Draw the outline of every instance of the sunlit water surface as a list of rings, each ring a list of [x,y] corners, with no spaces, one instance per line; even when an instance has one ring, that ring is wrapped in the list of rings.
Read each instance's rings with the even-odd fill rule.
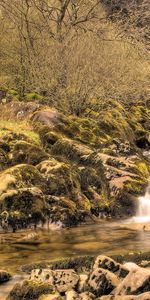
[[[75,228],[69,229],[61,229],[54,231],[41,230],[17,233],[13,234],[0,234],[1,243],[0,246],[0,269],[4,269],[12,272],[21,276],[20,267],[25,264],[28,264],[40,261],[47,261],[56,259],[81,255],[96,255],[102,253],[106,255],[131,253],[136,251],[142,252],[149,251],[150,247],[150,223],[145,224],[147,230],[143,230],[143,224],[132,223],[130,219],[128,222],[123,222],[99,221],[98,223],[92,224],[81,225]],[[0,300],[4,299],[15,282],[22,279],[19,277],[15,277],[13,281],[4,285],[0,286]]]

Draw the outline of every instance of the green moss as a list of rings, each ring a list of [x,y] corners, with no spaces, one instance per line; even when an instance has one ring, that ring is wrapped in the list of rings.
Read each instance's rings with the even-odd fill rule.
[[[149,169],[146,163],[144,162],[139,162],[136,166],[137,169],[140,174],[141,175],[145,178],[148,178],[149,176]]]
[[[18,92],[14,89],[10,89],[6,92],[10,95],[15,96],[19,95],[18,94]]]
[[[124,190],[128,193],[135,195],[142,195],[147,185],[148,181],[145,179],[146,180],[142,179],[144,180],[140,179],[133,179],[131,180],[126,182],[124,186]]]
[[[48,283],[37,281],[25,280],[22,285],[20,284],[16,284],[10,293],[8,297],[8,300],[16,300],[14,299],[20,300],[25,299],[23,300],[33,299],[37,299],[42,295],[50,294],[54,294],[56,292],[55,288]]]
[[[12,164],[25,163],[35,165],[39,163],[43,160],[47,158],[48,158],[48,156],[45,151],[41,147],[36,145],[32,143],[32,144],[25,141],[20,141],[20,140],[16,142],[11,152],[12,159]]]
[[[93,151],[88,147],[82,144],[77,142],[70,139],[64,138],[65,139],[60,139],[53,145],[52,149],[52,153],[56,155],[60,155],[60,154],[73,161],[75,161],[78,163],[82,158],[84,156],[91,154]]]
[[[26,93],[25,96],[25,100],[28,101],[37,100],[41,101],[45,98],[44,97],[34,92],[29,92],[31,93]]]

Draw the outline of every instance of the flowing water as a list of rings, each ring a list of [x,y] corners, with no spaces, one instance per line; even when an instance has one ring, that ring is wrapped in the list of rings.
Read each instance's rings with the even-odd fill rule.
[[[0,235],[0,269],[4,269],[10,271],[15,274],[13,280],[6,284],[0,286],[0,300],[5,300],[8,293],[16,282],[22,280],[22,274],[20,270],[20,267],[25,264],[29,264],[41,261],[48,261],[56,259],[81,255],[92,255],[103,254],[107,255],[120,254],[124,254],[136,252],[145,252],[150,250],[150,188],[149,186],[144,197],[139,197],[139,208],[135,217],[130,219],[131,220],[117,222],[100,220],[94,224],[85,224],[70,229],[50,228],[55,230],[38,229],[37,231],[24,231],[11,234],[9,233],[5,234],[1,232]]]
[[[150,184],[149,184],[145,194],[145,196],[141,197],[139,197],[139,203],[137,212],[136,216],[132,218],[133,221],[139,223],[143,223],[150,222]]]

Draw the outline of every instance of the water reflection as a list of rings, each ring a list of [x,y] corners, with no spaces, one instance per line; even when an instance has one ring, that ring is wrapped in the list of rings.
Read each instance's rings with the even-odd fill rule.
[[[70,229],[62,229],[58,231],[46,231],[38,230],[33,238],[28,238],[31,233],[22,232],[12,235],[9,234],[5,235],[5,243],[0,244],[0,268],[3,269],[16,272],[20,266],[24,264],[33,263],[38,261],[51,260],[64,257],[70,257],[80,255],[95,255],[100,253],[104,253],[108,255],[115,254],[122,254],[134,251],[149,251],[150,245],[150,230],[144,232],[141,227],[140,230],[135,228],[129,227],[124,224],[118,224],[114,222],[101,222],[98,224],[89,224]]]

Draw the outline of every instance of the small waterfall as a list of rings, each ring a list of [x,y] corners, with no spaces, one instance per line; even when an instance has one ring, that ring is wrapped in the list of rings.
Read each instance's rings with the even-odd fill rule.
[[[139,202],[137,214],[135,218],[136,221],[141,222],[150,222],[150,183],[149,185],[144,196],[139,198]]]

